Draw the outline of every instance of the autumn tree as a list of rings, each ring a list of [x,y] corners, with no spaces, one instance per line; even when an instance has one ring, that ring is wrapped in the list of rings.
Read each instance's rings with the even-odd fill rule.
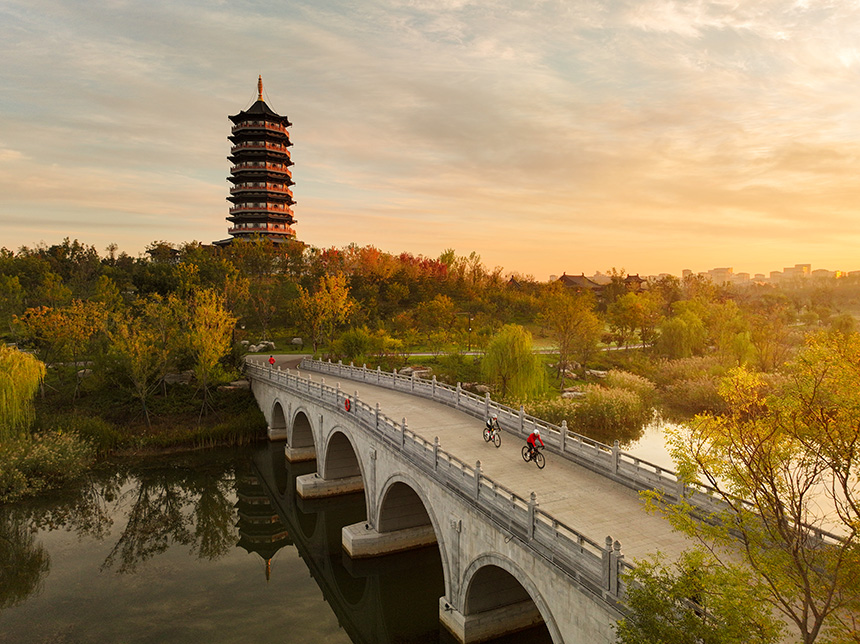
[[[603,327],[602,323],[594,312],[594,296],[590,293],[571,294],[558,287],[551,290],[542,303],[541,320],[548,328],[558,347],[559,354],[558,373],[560,380],[560,387],[564,390],[564,376],[568,363],[572,360],[584,364],[596,349]]]
[[[811,644],[825,633],[838,641],[855,641],[838,637],[852,631],[860,597],[860,486],[860,397],[856,388],[860,373],[860,336],[832,333],[813,336],[794,361],[787,365],[781,376],[769,382],[760,374],[736,367],[722,383],[720,391],[729,408],[723,415],[701,415],[689,428],[676,428],[671,434],[672,453],[682,477],[690,483],[701,479],[717,490],[725,508],[703,523],[693,518],[693,508],[684,502],[670,507],[667,513],[674,526],[698,538],[725,563],[740,548],[745,562],[767,588],[767,601],[793,625],[803,644]],[[833,529],[839,536],[821,538],[820,530]]]
[[[524,401],[536,395],[543,388],[545,376],[540,358],[533,350],[531,334],[520,325],[505,325],[497,335],[488,344],[481,366],[485,377],[496,386],[500,398]]]
[[[152,326],[142,317],[135,317],[128,314],[122,314],[117,316],[109,332],[109,354],[117,368],[115,372],[121,375],[121,382],[126,382],[141,404],[147,426],[152,426],[147,402],[149,397],[158,384],[162,373],[162,367],[164,363],[163,348],[158,330]]]
[[[337,329],[348,321],[355,308],[355,302],[351,298],[346,276],[342,273],[332,274],[321,277],[315,292],[309,292],[299,285],[298,289],[299,295],[297,304],[299,316],[305,327],[309,331],[315,354],[320,343],[324,341],[330,344]]]
[[[224,307],[222,296],[209,288],[195,292],[189,307],[188,341],[191,353],[194,358],[194,373],[203,394],[203,403],[201,409],[201,418],[211,406],[210,399],[210,387],[214,378],[219,372],[219,361],[229,352],[231,335],[237,319]]]

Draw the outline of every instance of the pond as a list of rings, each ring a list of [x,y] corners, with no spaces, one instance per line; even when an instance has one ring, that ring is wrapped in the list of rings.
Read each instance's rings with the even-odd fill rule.
[[[214,450],[108,463],[75,486],[29,502],[0,508],[0,643],[154,642],[210,642],[433,643],[452,644],[455,640],[438,622],[438,598],[444,594],[441,560],[437,547],[354,562],[341,549],[341,527],[366,518],[363,493],[310,502],[287,493],[288,503],[274,501],[266,489],[295,490],[295,476],[315,471],[315,463],[285,464],[282,444],[269,443],[241,450]],[[497,640],[496,644],[551,642],[544,626]]]

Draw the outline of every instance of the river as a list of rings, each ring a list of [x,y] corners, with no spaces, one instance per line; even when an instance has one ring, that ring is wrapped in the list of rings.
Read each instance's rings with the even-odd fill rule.
[[[106,463],[77,485],[24,503],[0,507],[0,644],[67,644],[95,642],[151,643],[207,641],[214,644],[240,641],[381,644],[454,643],[454,639],[438,622],[438,598],[444,594],[441,561],[437,547],[354,562],[341,551],[340,528],[365,519],[365,501],[362,493],[308,503],[292,494],[285,503],[273,502],[266,489],[294,490],[295,476],[315,471],[315,464],[285,464],[282,444],[270,443],[239,450],[214,450]],[[551,642],[547,629],[542,627],[496,640],[495,644]],[[276,481],[265,480],[258,463],[275,463]]]

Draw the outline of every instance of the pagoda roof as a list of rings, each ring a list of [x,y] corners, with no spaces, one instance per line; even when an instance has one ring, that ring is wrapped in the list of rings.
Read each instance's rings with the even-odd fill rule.
[[[263,93],[262,79],[259,76],[258,83],[258,94],[257,99],[251,107],[234,115],[227,117],[234,123],[238,123],[248,119],[248,117],[258,117],[262,116],[274,121],[283,122],[288,126],[292,125],[286,116],[282,116],[273,111],[265,102],[262,97]]]

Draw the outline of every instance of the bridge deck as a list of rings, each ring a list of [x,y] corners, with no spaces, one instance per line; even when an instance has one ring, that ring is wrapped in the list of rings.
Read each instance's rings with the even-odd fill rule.
[[[339,379],[340,387],[347,394],[356,393],[363,402],[373,405],[379,403],[381,412],[395,420],[406,419],[409,429],[431,442],[438,436],[442,448],[466,463],[473,464],[480,459],[483,474],[526,499],[534,490],[540,508],[577,531],[599,543],[607,536],[619,541],[627,561],[643,558],[658,551],[672,558],[694,545],[689,538],[672,530],[670,524],[661,516],[647,512],[637,492],[550,452],[544,452],[547,464],[544,470],[538,470],[533,463],[525,463],[521,457],[522,439],[503,431],[501,448],[485,442],[482,437],[483,423],[474,417],[437,402],[409,394],[346,379]],[[279,360],[280,367],[295,370],[298,360]],[[325,382],[333,386],[337,383],[329,376]],[[312,373],[313,380],[320,381],[320,374]]]

